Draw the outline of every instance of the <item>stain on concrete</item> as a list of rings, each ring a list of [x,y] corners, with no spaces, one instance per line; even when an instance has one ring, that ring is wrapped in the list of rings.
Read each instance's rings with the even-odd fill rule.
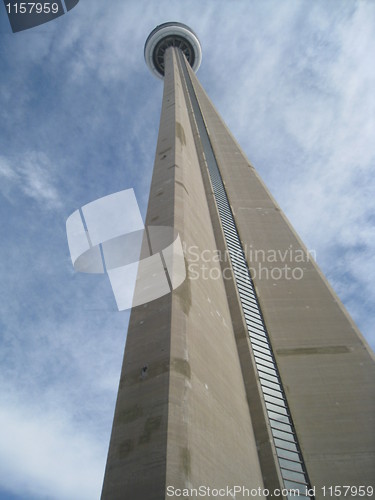
[[[175,183],[183,187],[187,194],[189,195],[189,193],[185,185],[180,181],[177,181],[176,179]]]
[[[154,378],[163,374],[167,374],[169,370],[169,364],[167,360],[163,360],[158,362],[148,363],[147,368],[147,377],[142,377],[141,371],[144,365],[139,366],[139,368],[133,370],[127,373],[125,377],[122,380],[123,387],[128,387],[140,383],[146,383]]]
[[[159,156],[163,156],[164,155],[173,148],[171,147],[169,147],[159,153]]]
[[[183,126],[182,127],[181,123],[176,121],[176,136],[180,141],[183,146],[187,145],[186,144],[186,138]]]
[[[189,379],[191,378],[191,370],[189,362],[185,359],[179,358],[173,358],[171,361],[171,369],[183,375]]]
[[[134,448],[134,444],[133,440],[129,439],[126,440],[119,444],[118,450],[118,454],[120,459],[127,457],[133,450]]]
[[[182,448],[180,453],[181,463],[181,468],[185,476],[189,476],[191,471],[191,457],[190,452],[188,448],[184,447],[185,448]]]
[[[329,355],[336,354],[342,354],[351,352],[351,349],[346,346],[342,346],[330,346],[312,347],[290,348],[280,349],[276,350],[277,354],[286,356],[291,355],[312,355],[331,354]]]
[[[160,427],[162,419],[162,418],[161,414],[160,416],[150,417],[146,419],[144,426],[143,433],[139,438],[139,444],[142,444],[150,441],[152,434]]]
[[[128,409],[120,412],[117,418],[118,422],[123,423],[128,423],[133,421],[139,418],[143,415],[143,408],[138,405],[134,405]]]

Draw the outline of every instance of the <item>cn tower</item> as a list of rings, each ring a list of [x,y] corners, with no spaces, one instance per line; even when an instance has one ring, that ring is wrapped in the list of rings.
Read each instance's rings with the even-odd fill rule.
[[[145,61],[152,74],[165,82],[159,132],[145,226],[170,226],[179,234],[183,243],[186,274],[184,282],[170,293],[144,304],[132,307],[101,499],[110,500],[159,500],[181,496],[196,498],[210,488],[225,498],[259,498],[270,498],[280,491],[279,498],[327,498],[330,487],[349,485],[359,492],[373,484],[375,465],[375,364],[370,349],[336,295],[216,110],[195,74],[202,61],[201,44],[196,34],[186,25],[171,21],[156,27],[147,38],[144,51]]]

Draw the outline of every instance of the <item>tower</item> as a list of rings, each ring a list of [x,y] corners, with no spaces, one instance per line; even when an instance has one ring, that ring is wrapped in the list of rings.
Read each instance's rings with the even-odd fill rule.
[[[265,498],[277,489],[288,488],[299,491],[299,498],[308,498],[307,491],[314,486],[316,499],[329,495],[329,486],[370,486],[373,480],[374,460],[374,392],[375,366],[373,356],[348,314],[215,109],[195,75],[201,61],[201,44],[193,30],[180,23],[166,23],[152,30],[145,44],[145,60],[153,74],[165,81],[158,141],[145,226],[172,226],[179,234],[184,245],[187,278],[173,293],[132,308],[102,494],[103,499],[163,499],[182,489],[208,487],[227,492],[226,497],[249,498],[247,491],[258,491],[257,497]]]

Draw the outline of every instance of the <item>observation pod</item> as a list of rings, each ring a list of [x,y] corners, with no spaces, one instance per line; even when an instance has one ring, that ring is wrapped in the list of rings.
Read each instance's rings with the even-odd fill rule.
[[[193,70],[197,72],[202,60],[202,53],[200,41],[194,31],[184,24],[176,22],[168,22],[158,26],[151,32],[146,41],[144,51],[144,55],[146,63],[153,75],[161,79],[164,79],[164,55],[167,48],[171,46],[177,47],[182,51]]]

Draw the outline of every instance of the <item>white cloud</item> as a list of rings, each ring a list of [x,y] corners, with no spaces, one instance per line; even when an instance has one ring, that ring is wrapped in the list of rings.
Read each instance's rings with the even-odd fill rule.
[[[79,286],[76,305],[64,295],[64,291],[54,295],[55,304],[60,304],[59,308],[62,316],[58,322],[49,307],[39,303],[31,314],[18,310],[7,322],[7,327],[2,333],[0,392],[0,488],[16,493],[23,498],[63,500],[90,499],[99,498],[107,453],[114,402],[120,369],[127,315],[108,315],[108,311],[86,310],[90,305],[95,308],[102,300],[102,295],[87,297]]]
[[[62,203],[60,197],[53,175],[55,170],[49,159],[43,152],[31,151],[11,160],[4,157],[0,157],[0,177],[2,177],[1,189],[3,193],[8,199],[13,200],[12,193],[15,188],[28,197],[38,202],[44,209],[60,208]]]
[[[103,445],[97,441],[83,429],[77,427],[63,411],[52,412],[38,404],[22,401],[7,401],[1,405],[0,412],[0,461],[1,465],[0,486],[26,498],[49,498],[57,500],[91,500],[99,496],[104,469],[103,452]]]

